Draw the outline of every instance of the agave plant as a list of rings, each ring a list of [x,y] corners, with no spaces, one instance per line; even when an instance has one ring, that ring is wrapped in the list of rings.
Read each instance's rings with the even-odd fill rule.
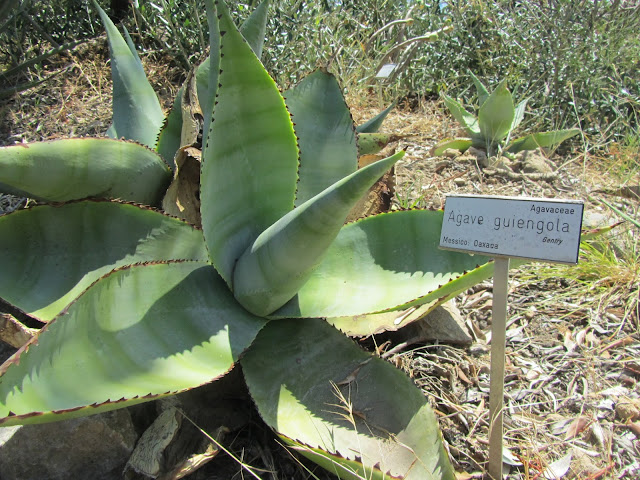
[[[491,156],[498,152],[515,153],[525,150],[534,150],[540,147],[547,147],[558,144],[567,139],[579,133],[580,129],[570,129],[536,133],[515,139],[510,138],[523,119],[528,99],[523,100],[516,107],[504,79],[491,94],[484,85],[473,73],[469,72],[476,88],[480,105],[477,116],[467,111],[460,102],[446,95],[443,96],[445,104],[453,116],[463,127],[469,138],[451,138],[440,141],[432,149],[432,155],[441,155],[446,149],[456,149],[464,152],[471,146],[484,150]]]
[[[110,39],[115,86],[122,97],[114,100],[113,136],[124,136],[147,145],[117,139],[75,139],[0,148],[1,190],[25,193],[47,203],[0,217],[0,298],[45,325],[40,332],[0,368],[0,426],[56,421],[113,410],[183,392],[217,380],[239,363],[260,415],[285,443],[342,478],[454,478],[435,418],[423,394],[404,373],[358,346],[347,337],[398,327],[398,312],[418,307],[424,312],[493,273],[488,259],[438,249],[442,211],[412,210],[370,216],[345,225],[344,220],[361,195],[403,155],[403,151],[358,170],[355,127],[334,78],[320,70],[286,93],[284,98],[231,18],[224,3],[206,2],[212,54],[194,74],[195,88],[185,86],[157,140],[146,130],[156,131],[158,117],[148,89],[130,78],[145,76],[134,50],[103,15]],[[199,171],[199,212],[202,228],[140,204],[160,205],[172,174],[159,152],[172,160],[174,183],[184,165],[178,162],[200,120],[187,96],[199,95],[204,134]]]

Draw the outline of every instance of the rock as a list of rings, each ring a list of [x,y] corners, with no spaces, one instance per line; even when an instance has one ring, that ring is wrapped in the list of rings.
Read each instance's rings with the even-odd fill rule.
[[[455,178],[454,181],[455,185],[459,187],[461,187],[466,185],[466,180],[463,178]]]
[[[174,396],[159,400],[155,403],[159,414],[153,423],[142,435],[125,468],[124,476],[125,480],[142,480],[151,478],[166,479],[180,478],[198,469],[214,458],[220,452],[215,444],[210,442],[205,433],[220,442],[225,434],[232,430],[237,430],[248,424],[251,401],[244,385],[240,369],[236,368],[214,383]]]
[[[121,479],[123,469],[134,447],[138,437],[127,408],[82,418],[46,424],[8,427],[0,428],[0,475],[3,480],[49,480],[82,479],[102,480]]]
[[[619,400],[615,407],[616,416],[621,422],[626,423],[640,419],[640,400],[628,398],[624,398]]]
[[[583,216],[583,228],[599,228],[609,226],[615,224],[618,220],[611,212],[610,210],[599,210],[585,209]]]
[[[470,147],[467,151],[468,154],[474,156],[479,166],[483,168],[489,167],[489,160],[485,151],[478,149],[474,147]]]
[[[166,468],[163,464],[163,458],[165,450],[170,443],[174,440],[180,428],[182,419],[175,408],[168,408],[158,416],[154,422],[142,435],[126,465],[126,470],[132,470],[136,473],[142,475],[152,478],[156,478],[162,473],[166,473]],[[125,476],[127,479],[130,475]]]
[[[440,161],[435,164],[435,172],[438,173],[442,170],[451,166],[451,162],[448,160],[443,160],[445,161]]]
[[[422,318],[406,325],[396,332],[388,332],[387,334],[392,343],[398,345],[404,343],[411,344],[437,342],[460,345],[471,345],[473,340],[466,327],[461,314],[457,307],[450,302],[446,302],[429,313]]]
[[[447,302],[432,311],[422,319],[415,324],[419,331],[420,335],[427,341],[437,341],[445,343],[464,345],[470,345],[473,340],[468,331],[461,313],[457,307],[451,302]]]
[[[460,150],[450,148],[446,148],[448,149],[445,149],[441,156],[449,158],[455,158],[460,156],[461,154]]]
[[[522,172],[527,173],[554,173],[553,169],[544,156],[540,154],[538,150],[533,151],[524,151],[517,155],[522,165]]]

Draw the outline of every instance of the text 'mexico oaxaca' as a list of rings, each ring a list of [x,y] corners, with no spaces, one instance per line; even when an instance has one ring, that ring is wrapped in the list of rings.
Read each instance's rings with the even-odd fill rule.
[[[441,248],[496,256],[515,257],[565,263],[577,263],[584,204],[580,201],[572,200],[517,197],[465,195],[448,195],[446,201],[440,243]]]

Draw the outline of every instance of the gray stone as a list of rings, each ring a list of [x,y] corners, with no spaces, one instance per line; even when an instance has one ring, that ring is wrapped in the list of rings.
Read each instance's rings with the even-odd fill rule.
[[[583,216],[583,228],[599,228],[609,226],[615,224],[618,220],[611,212],[610,210],[600,210],[600,211],[589,209],[585,209]]]
[[[432,311],[422,319],[416,322],[416,327],[420,336],[426,341],[437,341],[445,343],[464,345],[470,345],[473,340],[468,331],[461,313],[455,305],[451,302],[447,302]]]
[[[473,340],[466,327],[460,311],[450,302],[446,302],[423,317],[416,320],[410,320],[410,322],[396,331],[385,333],[386,337],[394,344],[398,346],[403,345],[405,346],[420,343],[431,343],[435,342],[460,345],[471,345]]]
[[[126,471],[132,470],[136,473],[151,478],[156,478],[167,471],[167,467],[164,465],[165,457],[165,451],[178,435],[182,422],[182,417],[174,406],[165,410],[158,416],[154,422],[142,435],[126,466]],[[131,475],[125,475],[128,477],[134,477]]]
[[[489,167],[489,161],[486,151],[478,149],[474,147],[470,147],[466,153],[474,157],[478,164],[481,168],[485,168]]]
[[[134,428],[129,411],[125,408],[88,417],[46,424],[9,427],[0,428],[0,479],[5,480],[44,480],[81,479],[102,480],[121,479],[124,466],[133,450],[138,436]]]

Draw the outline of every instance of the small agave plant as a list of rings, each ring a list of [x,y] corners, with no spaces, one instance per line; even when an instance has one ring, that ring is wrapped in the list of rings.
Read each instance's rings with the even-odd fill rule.
[[[425,312],[493,273],[488,259],[437,249],[443,211],[415,210],[386,213],[343,224],[350,210],[362,194],[402,156],[401,152],[358,170],[355,126],[334,78],[320,70],[282,95],[258,59],[260,21],[238,31],[223,2],[206,1],[212,54],[188,79],[165,123],[134,48],[99,9],[109,35],[114,79],[114,119],[109,138],[68,139],[0,148],[0,190],[35,197],[43,204],[0,217],[0,298],[45,325],[43,329],[0,368],[0,426],[57,421],[117,409],[183,392],[218,380],[240,363],[249,391],[263,419],[285,443],[342,478],[454,479],[454,474],[443,445],[435,417],[424,395],[403,372],[359,347],[345,335],[365,335],[396,326],[399,311],[417,307]],[[198,215],[201,228],[144,204]],[[191,174],[198,177],[197,193],[182,187]],[[197,138],[202,124],[205,132],[200,151]]]
[[[534,150],[541,147],[547,147],[558,144],[567,139],[579,133],[580,129],[570,129],[536,133],[515,139],[509,139],[523,119],[528,98],[524,100],[515,107],[512,95],[506,87],[506,80],[501,81],[494,91],[490,93],[484,85],[473,73],[469,72],[476,88],[480,105],[477,117],[465,109],[460,102],[446,95],[443,96],[445,104],[453,116],[463,127],[469,138],[451,138],[440,141],[433,147],[432,152],[433,156],[441,155],[446,149],[454,149],[464,152],[471,146],[484,150],[490,155],[495,155],[498,151],[513,154],[525,150]]]

